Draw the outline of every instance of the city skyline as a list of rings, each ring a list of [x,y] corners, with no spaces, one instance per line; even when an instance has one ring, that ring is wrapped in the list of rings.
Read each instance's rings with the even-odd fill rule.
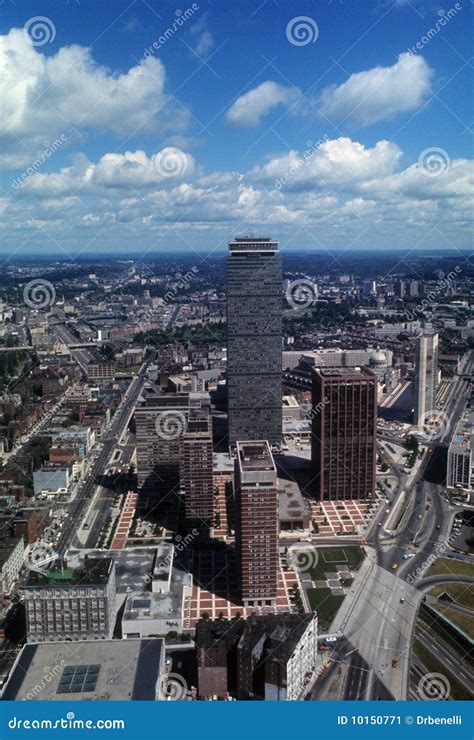
[[[294,737],[295,720],[312,722],[322,740],[353,734],[424,736],[440,724],[445,738],[467,739],[474,687],[471,656],[474,637],[474,339],[472,29],[474,0],[441,5],[441,0],[190,0],[179,8],[170,0],[0,0],[0,692],[0,707],[7,730],[92,730],[144,740],[173,717],[177,736],[237,737],[247,724],[271,739]],[[277,721],[289,700],[292,724]],[[277,720],[275,731],[264,718],[267,711]]]

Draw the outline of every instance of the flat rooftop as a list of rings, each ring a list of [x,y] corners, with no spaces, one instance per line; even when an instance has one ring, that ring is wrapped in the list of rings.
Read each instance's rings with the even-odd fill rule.
[[[265,470],[274,469],[275,465],[268,442],[265,440],[260,441],[245,441],[241,442],[237,441],[236,446],[237,455],[240,467],[242,471]]]
[[[328,380],[333,379],[341,379],[345,380],[352,379],[374,379],[377,377],[364,367],[365,368],[350,367],[352,368],[344,367],[336,367],[332,368],[319,368],[313,371],[315,375],[319,375],[323,378]]]
[[[234,461],[228,452],[217,452],[213,451],[213,473],[216,475],[233,475],[234,469]]]
[[[43,701],[108,700],[114,701],[127,700],[156,700],[164,651],[163,639],[94,640],[77,642],[29,644],[25,645],[1,694],[1,700],[39,700]]]
[[[467,454],[474,449],[474,412],[468,411],[467,410],[459,421],[457,425],[449,446],[449,450],[452,452]]]
[[[174,562],[173,553],[174,549],[172,543],[161,543],[150,547],[134,548],[127,548],[120,550],[110,550],[105,553],[115,561],[116,590],[119,604],[125,604],[122,620],[123,632],[127,632],[126,620],[157,620],[164,619],[181,622],[182,616],[183,601],[186,589],[192,586],[192,576],[186,571],[182,570]],[[85,553],[100,555],[101,551],[76,550],[68,552],[68,560],[78,563],[82,562]],[[163,592],[152,592],[151,581]]]
[[[169,543],[160,543],[160,544],[147,547],[129,548],[118,550],[68,550],[66,557],[69,567],[82,568],[85,556],[100,559],[112,558],[115,564],[116,592],[120,594],[143,591],[149,583],[155,567],[159,563],[172,563],[173,544]],[[164,570],[164,564],[160,570]]]
[[[311,516],[311,510],[309,505],[304,498],[301,493],[299,485],[294,481],[278,478],[278,485],[279,511],[279,521],[286,521],[298,519]]]
[[[99,558],[87,557],[87,563],[82,563],[82,567],[74,568],[67,567],[59,568],[43,573],[34,571],[30,571],[23,587],[36,588],[49,588],[52,586],[75,586],[79,584],[82,586],[93,585],[97,586],[107,584],[114,562],[112,558],[108,557],[97,557]]]

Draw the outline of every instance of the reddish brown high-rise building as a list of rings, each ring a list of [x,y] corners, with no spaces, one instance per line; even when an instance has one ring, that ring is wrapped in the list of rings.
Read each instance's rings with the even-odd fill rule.
[[[268,441],[237,441],[236,446],[235,479],[236,524],[236,540],[237,554],[241,577],[242,598],[244,606],[276,605],[278,573],[278,509],[277,472]]]
[[[377,377],[367,369],[334,368],[315,370],[313,374],[312,401],[312,463],[315,492],[320,500],[366,499],[375,496],[376,470]]]
[[[181,438],[180,465],[181,485],[185,500],[185,511],[186,525],[189,530],[198,529],[203,536],[209,536],[213,525],[213,458],[212,425],[209,407],[191,407],[189,411],[187,430]]]

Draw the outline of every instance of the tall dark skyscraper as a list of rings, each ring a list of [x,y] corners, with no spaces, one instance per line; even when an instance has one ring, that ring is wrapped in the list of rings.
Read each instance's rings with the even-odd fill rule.
[[[312,465],[316,492],[320,500],[364,499],[375,496],[376,432],[377,426],[377,377],[367,369],[333,368],[313,371],[312,410]]]
[[[186,524],[189,530],[197,529],[205,539],[209,537],[213,524],[213,502],[214,498],[213,481],[213,455],[212,422],[209,407],[190,407],[187,429],[182,438],[180,460],[181,484],[185,499],[185,506]]]
[[[235,481],[236,547],[241,576],[242,599],[244,606],[276,606],[278,575],[278,506],[277,473],[274,461],[267,440],[260,441],[239,441],[236,446]]]
[[[138,489],[140,494],[163,498],[174,490],[178,491],[181,439],[186,430],[189,410],[189,394],[164,394],[158,387],[149,385],[145,390],[135,409],[136,436],[137,440],[137,467]]]
[[[227,261],[227,380],[229,429],[229,444],[233,449],[238,440],[266,440],[271,444],[280,444],[282,433],[282,391],[281,387],[282,367],[281,325],[282,303],[282,263],[278,251],[278,243],[268,238],[245,237],[236,239],[229,243],[229,255]]]
[[[160,388],[150,384],[145,389],[135,409],[135,415],[137,447],[137,468],[138,490],[144,496],[152,496],[156,498],[165,498],[171,491],[179,492],[183,436],[187,433],[190,411],[201,408],[210,414],[210,399],[207,393],[191,392],[173,394],[169,393],[162,393]],[[212,437],[211,439],[211,463],[212,461]]]

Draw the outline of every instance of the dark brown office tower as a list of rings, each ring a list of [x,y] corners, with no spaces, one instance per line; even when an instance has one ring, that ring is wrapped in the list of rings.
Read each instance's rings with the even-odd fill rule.
[[[164,499],[171,491],[178,493],[180,481],[180,464],[182,440],[187,430],[190,408],[210,407],[209,394],[192,392],[174,394],[162,393],[160,387],[150,384],[145,389],[135,409],[135,415],[137,447],[137,469],[138,487],[140,494]]]
[[[278,508],[277,475],[275,464],[267,441],[236,441],[235,479],[236,527],[236,548],[241,577],[242,599],[244,606],[276,606],[278,574]]]
[[[135,410],[135,416],[137,447],[137,466],[138,488],[141,495],[149,495],[160,498],[164,497],[172,491],[177,491],[179,484],[179,459],[181,439],[187,427],[187,420],[189,409],[189,394],[164,394],[158,387],[149,385],[145,390]]]
[[[367,369],[334,368],[326,370],[315,370],[313,374],[312,405],[312,463],[315,491],[320,500],[366,499],[375,496],[375,484],[377,404],[377,377]]]
[[[180,461],[181,473],[181,486],[185,499],[185,509],[186,525],[189,530],[197,529],[203,537],[209,537],[213,523],[213,459],[212,426],[209,408],[190,408],[187,429],[181,440],[181,457]]]

